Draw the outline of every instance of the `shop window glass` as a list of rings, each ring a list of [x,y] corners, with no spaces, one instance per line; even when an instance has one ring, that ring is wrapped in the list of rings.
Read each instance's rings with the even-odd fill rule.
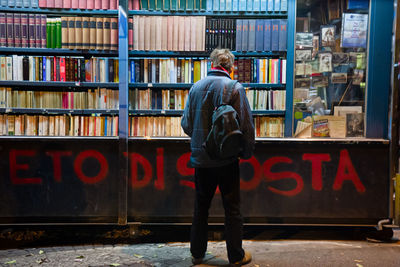
[[[366,81],[367,67],[369,4],[369,0],[297,0],[296,32],[295,41],[294,100],[294,136],[301,138],[327,137],[336,138],[365,137]]]

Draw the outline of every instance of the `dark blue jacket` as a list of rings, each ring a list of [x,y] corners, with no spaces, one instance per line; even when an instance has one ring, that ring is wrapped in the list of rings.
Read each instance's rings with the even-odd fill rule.
[[[190,162],[193,167],[204,168],[224,166],[238,159],[235,158],[220,160],[211,159],[202,146],[211,128],[213,111],[221,102],[224,87],[228,85],[231,80],[229,76],[225,71],[219,70],[212,70],[208,72],[207,77],[195,83],[190,90],[182,119],[181,125],[185,133],[191,137],[191,150],[192,152]],[[233,88],[229,104],[237,111],[239,117],[241,130],[244,136],[244,148],[242,158],[247,159],[251,157],[254,149],[254,141],[255,137],[253,120],[251,112],[244,88],[240,83],[236,83],[235,87]]]

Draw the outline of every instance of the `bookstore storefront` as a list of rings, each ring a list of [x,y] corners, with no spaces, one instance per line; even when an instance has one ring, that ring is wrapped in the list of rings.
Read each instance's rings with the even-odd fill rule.
[[[257,0],[159,1],[119,0],[119,10],[114,2],[102,7],[92,6],[87,0],[87,6],[62,6],[60,10],[40,2],[38,6],[0,7],[0,124],[1,184],[0,191],[0,223],[12,224],[27,223],[190,223],[194,198],[194,169],[189,166],[190,150],[189,139],[180,128],[180,120],[188,92],[194,82],[206,76],[210,51],[216,47],[230,48],[235,56],[235,70],[231,76],[243,83],[253,113],[256,135],[255,155],[249,160],[241,160],[241,194],[245,224],[377,225],[381,220],[394,219],[393,200],[393,182],[392,137],[392,48],[396,1],[390,0]],[[217,191],[210,213],[210,222],[223,223],[223,207]],[[22,19],[26,17],[47,27],[27,28],[26,41]],[[2,43],[1,18],[4,13],[6,31],[6,40]]]

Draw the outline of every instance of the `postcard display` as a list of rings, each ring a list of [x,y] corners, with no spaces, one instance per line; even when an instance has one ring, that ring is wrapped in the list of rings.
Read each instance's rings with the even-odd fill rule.
[[[369,16],[368,11],[369,6],[368,1],[336,1],[332,0],[322,8],[321,4],[311,5],[307,8],[304,1],[298,1],[298,10],[295,46],[295,76],[293,96],[294,106],[294,136],[300,138],[323,137],[339,138],[354,137],[365,137],[365,113],[367,61],[367,41]],[[309,11],[309,17],[305,16]],[[312,20],[308,18],[317,18]]]

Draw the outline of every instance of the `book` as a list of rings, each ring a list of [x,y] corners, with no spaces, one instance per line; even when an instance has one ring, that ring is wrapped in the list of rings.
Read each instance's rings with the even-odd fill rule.
[[[61,0],[55,0],[54,3],[54,8],[63,8],[63,1]]]
[[[0,46],[2,47],[6,47],[7,45],[7,30],[6,17],[6,13],[0,13]],[[24,14],[22,14],[26,16],[28,15]],[[27,26],[27,21],[26,24]]]
[[[263,51],[264,49],[264,20],[260,19],[257,19],[256,22],[256,28],[255,45],[256,43],[255,51]]]
[[[242,20],[242,51],[248,51],[248,47],[249,33],[249,20]]]
[[[111,18],[109,17],[107,17],[102,20],[104,20],[103,38],[103,44],[104,50],[110,50],[111,46]]]
[[[110,49],[116,51],[114,50],[118,50],[118,18],[111,18],[111,22],[110,45]]]
[[[6,32],[7,38],[7,47],[14,47],[14,35],[13,18],[13,14],[11,13],[6,13],[6,28],[7,34]],[[34,14],[32,14],[32,15],[34,19]],[[33,30],[34,28],[34,23],[33,25]],[[35,45],[35,42],[32,44]]]
[[[80,17],[75,17],[75,49],[82,49],[82,18]]]
[[[128,21],[128,48],[129,50],[133,50],[133,18],[129,18]]]
[[[275,1],[274,4],[274,10],[275,12],[279,12],[281,9],[280,8],[281,0],[273,0]]]
[[[21,41],[22,43],[21,36],[21,14],[16,13],[15,15],[14,13],[14,19],[13,23],[14,25],[14,47],[21,47]]]
[[[287,49],[287,20],[285,19],[280,19],[279,22],[279,39],[278,50],[281,51],[286,51]]]
[[[249,27],[248,25],[249,30],[248,35],[248,47],[247,51],[256,51],[256,43],[255,45],[256,39],[256,20],[254,19],[250,19],[249,22]]]
[[[94,17],[90,17],[89,20],[89,40],[90,46],[89,44],[89,49],[93,50],[96,49],[96,45],[97,35],[96,37],[97,29],[96,18]]]
[[[103,42],[104,38],[103,40],[103,18],[96,17],[96,49],[98,50],[102,50],[104,49]]]
[[[278,51],[279,49],[279,19],[272,19],[271,22],[271,50],[274,51]]]
[[[46,48],[47,46],[47,15],[41,15],[41,48]],[[21,23],[23,19],[21,15]],[[26,28],[27,30],[27,27]]]
[[[41,48],[41,15],[39,14],[35,14],[35,28],[34,26],[35,34],[35,47],[37,48]]]
[[[71,7],[71,0],[65,0],[61,1],[62,3],[62,8],[66,9],[70,9]],[[39,2],[39,6],[40,4],[40,2],[41,0]]]
[[[68,40],[69,48],[71,49],[75,49],[76,45],[75,25],[75,17],[69,17],[67,18],[68,22]]]
[[[90,49],[90,26],[89,28],[90,21],[89,17],[82,17],[82,49]],[[64,38],[68,38],[68,35],[67,37],[61,36]]]

